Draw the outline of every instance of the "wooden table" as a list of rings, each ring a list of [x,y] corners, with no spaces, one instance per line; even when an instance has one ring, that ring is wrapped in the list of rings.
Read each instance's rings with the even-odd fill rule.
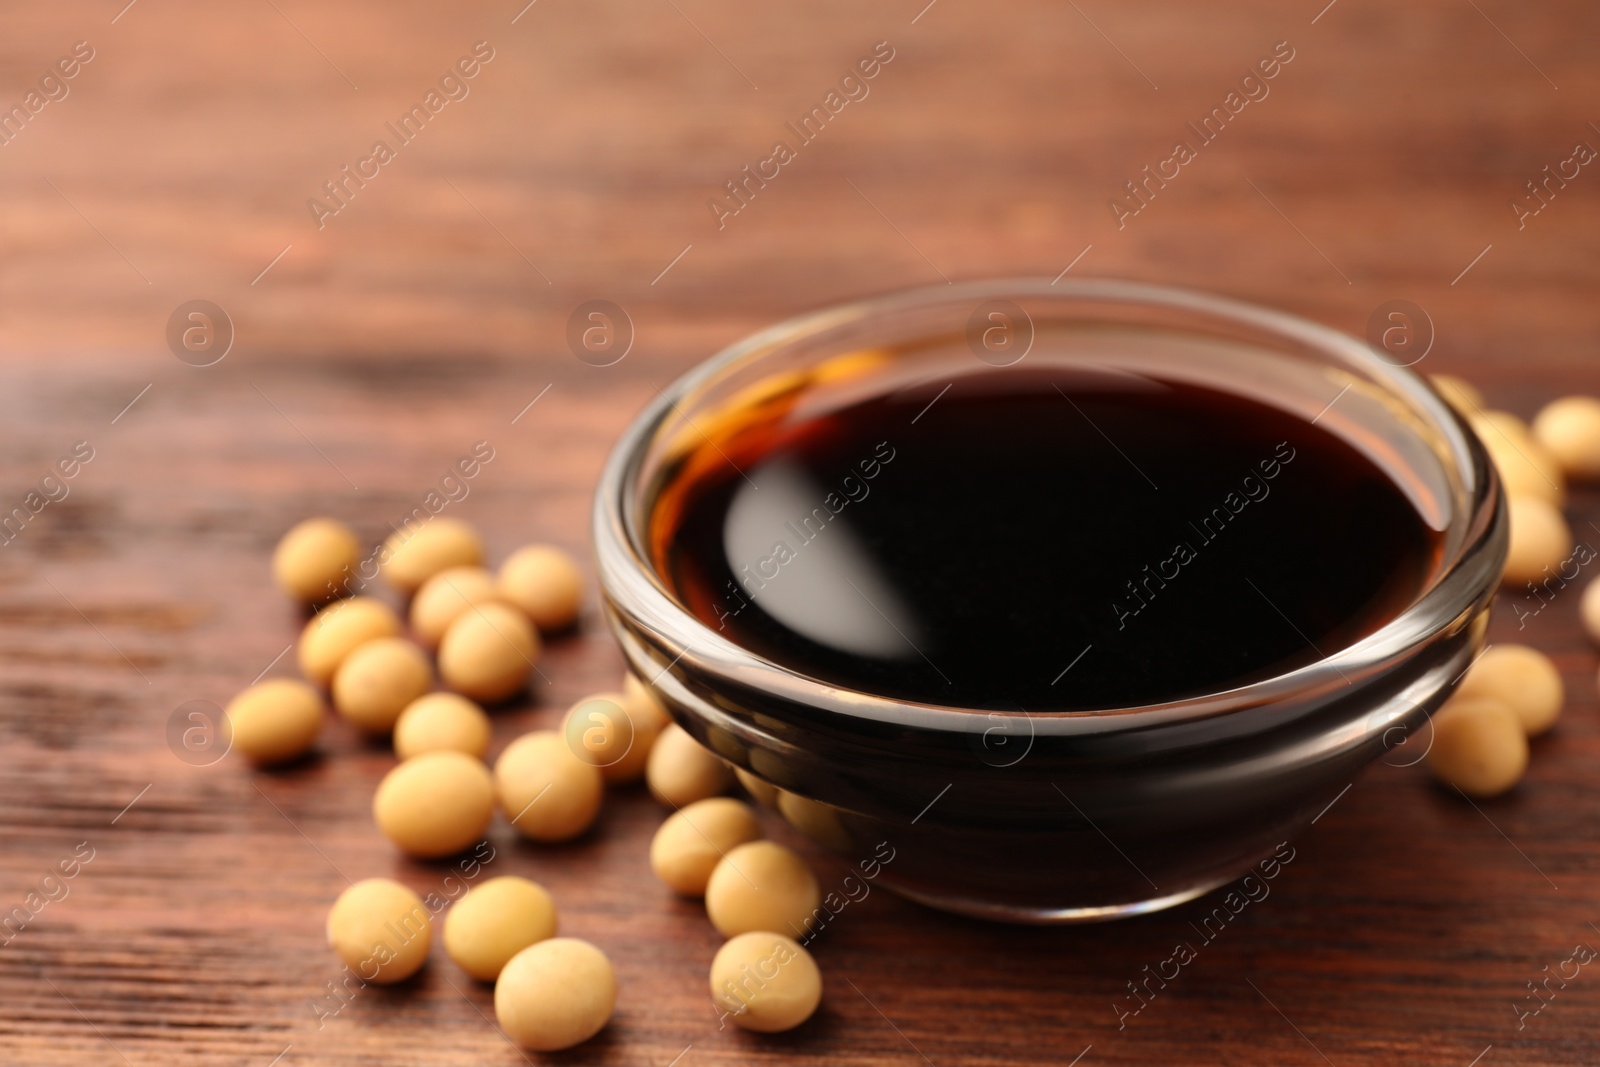
[[[1600,8],[1574,0],[1521,7],[1498,0],[1110,3],[977,5],[967,0],[748,5],[699,0],[440,4],[107,2],[18,6],[6,12],[0,101],[19,101],[80,40],[94,51],[0,150],[0,502],[7,513],[80,440],[95,456],[0,554],[0,909],[42,904],[0,950],[0,1061],[19,1064],[519,1064],[492,1022],[491,994],[441,958],[405,988],[364,990],[322,1024],[313,1005],[339,973],[321,926],[345,879],[388,874],[426,891],[449,867],[402,861],[370,825],[369,798],[393,756],[332,726],[316,760],[277,775],[182,763],[167,747],[168,720],[185,701],[222,702],[262,672],[287,674],[299,617],[270,586],[265,561],[280,532],[308,513],[338,514],[376,541],[478,440],[496,452],[455,512],[481,527],[496,558],[532,539],[586,550],[589,492],[611,441],[655,388],[761,323],[865,292],[999,274],[1126,276],[1206,288],[1287,308],[1360,335],[1381,303],[1405,298],[1427,310],[1437,338],[1419,370],[1463,373],[1521,416],[1562,393],[1598,389],[1600,174],[1585,166],[1521,224],[1510,204],[1581,140],[1600,146]],[[1421,768],[1374,767],[1303,837],[1283,874],[1123,1029],[1114,1006],[1215,900],[1135,921],[1072,929],[1007,928],[947,917],[875,891],[817,942],[828,988],[820,1015],[796,1033],[764,1038],[717,1028],[704,981],[718,939],[696,904],[675,900],[648,876],[645,845],[663,813],[639,791],[614,794],[596,831],[575,845],[535,849],[495,829],[493,871],[537,877],[557,895],[565,932],[603,944],[620,971],[621,1003],[610,1029],[579,1051],[532,1061],[575,1064],[934,1063],[1592,1064],[1600,1061],[1600,971],[1586,967],[1519,1028],[1530,983],[1600,938],[1600,745],[1593,650],[1579,636],[1573,589],[1518,631],[1507,605],[1492,636],[1535,644],[1557,657],[1571,698],[1515,794],[1475,808],[1431,785]],[[497,745],[617,680],[621,662],[591,598],[580,635],[551,645],[533,700],[498,715]],[[709,206],[884,41],[893,58],[735,213]],[[1175,176],[1109,207],[1280,43],[1294,54]],[[568,315],[591,298],[624,306],[637,334],[626,359],[604,368],[576,360],[564,340]],[[165,336],[174,308],[199,298],[225,308],[236,334],[225,359],[202,368],[176,359]],[[481,40],[493,52],[406,144],[387,131]],[[1583,489],[1570,502],[1577,536],[1597,544],[1600,495]],[[344,205],[318,222],[306,201],[337,177]],[[827,882],[844,868],[807,846]],[[364,165],[381,137],[394,158]],[[42,883],[63,860],[76,877]]]

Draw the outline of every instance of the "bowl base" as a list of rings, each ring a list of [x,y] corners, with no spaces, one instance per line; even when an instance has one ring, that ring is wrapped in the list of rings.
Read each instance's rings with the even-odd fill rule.
[[[1199,897],[1229,882],[1232,878],[1225,878],[1171,894],[1118,904],[1077,907],[1050,908],[1003,904],[921,892],[885,882],[885,887],[901,896],[934,909],[988,921],[1038,925],[1062,925],[1111,921],[1150,913],[1177,906]]]

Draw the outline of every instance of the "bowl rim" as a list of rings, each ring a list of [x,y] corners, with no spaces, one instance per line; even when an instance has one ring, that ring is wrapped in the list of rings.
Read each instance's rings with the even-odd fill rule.
[[[1053,281],[1022,276],[917,287],[825,307],[782,320],[734,342],[675,379],[636,415],[610,452],[597,485],[592,516],[597,571],[611,626],[648,631],[666,655],[658,666],[663,675],[688,660],[697,670],[771,695],[776,700],[884,724],[967,734],[994,716],[1025,718],[1034,734],[1102,733],[1205,718],[1265,705],[1314,692],[1336,699],[1355,676],[1370,677],[1468,619],[1493,596],[1507,551],[1507,527],[1503,491],[1486,451],[1460,414],[1417,373],[1386,360],[1357,338],[1288,312],[1202,291],[1128,280],[1094,278]],[[1196,314],[1259,331],[1346,362],[1411,403],[1442,437],[1470,507],[1455,508],[1442,537],[1458,536],[1455,551],[1441,559],[1430,582],[1403,611],[1357,642],[1302,666],[1234,688],[1151,704],[1060,711],[975,709],[902,700],[831,684],[759,655],[723,637],[681,606],[668,590],[630,527],[630,499],[642,461],[657,429],[682,401],[744,362],[849,323],[949,303],[973,303],[1018,297],[1150,306]]]

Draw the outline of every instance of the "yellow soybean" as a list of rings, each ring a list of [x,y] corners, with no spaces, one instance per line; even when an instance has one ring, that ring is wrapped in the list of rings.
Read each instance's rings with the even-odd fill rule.
[[[494,812],[494,782],[481,761],[456,751],[431,752],[406,760],[391,770],[381,781],[373,801],[373,816],[381,832],[406,854],[423,858],[450,856],[482,840]]]
[[[495,764],[494,777],[503,811],[513,827],[526,837],[545,842],[564,841],[584,832],[596,819],[603,799],[603,780],[598,770],[574,754],[563,735],[549,730],[525,734],[508,745]]]
[[[730,850],[761,837],[760,827],[753,810],[743,802],[729,798],[715,797],[696,802],[675,813],[664,822],[653,837],[649,853],[652,870],[669,888],[684,896],[699,897],[705,894],[712,871]]]
[[[775,786],[743,768],[735,767],[734,772],[739,783],[756,802],[766,807],[776,807],[781,791]]]
[[[472,889],[449,910],[443,927],[443,942],[450,958],[471,976],[482,981],[494,981],[509,960],[524,948],[554,936],[557,926],[557,912],[550,894],[536,882],[516,876],[503,876],[491,879]]]
[[[451,623],[471,608],[499,599],[493,578],[487,570],[476,566],[450,567],[431,577],[419,588],[410,605],[410,623],[417,640],[427,648],[436,649]]]
[[[380,555],[381,574],[397,590],[408,595],[418,590],[426,580],[449,567],[479,565],[484,555],[481,538],[470,525],[460,520],[447,517],[435,517],[417,527],[409,525],[388,538]]]
[[[565,719],[563,731],[573,752],[581,759],[596,767],[605,781],[611,784],[625,784],[638,781],[644,774],[649,755],[662,728],[655,716],[636,717],[626,696],[620,693],[601,693],[584,698],[573,705]]]
[[[345,524],[329,518],[313,518],[301,522],[289,530],[278,543],[272,559],[272,571],[276,583],[293,598],[302,603],[318,604],[342,595],[347,573],[360,562],[361,547],[356,535]]]
[[[457,751],[481,760],[486,754],[491,736],[491,725],[487,715],[473,702],[457,694],[436,692],[423,695],[406,706],[395,723],[393,741],[396,755],[403,759],[435,751]]]
[[[310,749],[320,730],[324,715],[323,701],[319,694],[307,684],[291,679],[270,679],[252,686],[237,695],[225,708],[232,738],[232,748],[252,763],[263,766],[294,760]]]
[[[1483,698],[1498,701],[1514,713],[1528,736],[1535,736],[1550,728],[1560,716],[1564,700],[1564,690],[1560,675],[1550,658],[1528,646],[1512,644],[1496,644],[1482,653],[1463,678],[1452,699]]]
[[[1580,600],[1580,617],[1583,628],[1592,642],[1600,645],[1600,580],[1591,580],[1585,588]]]
[[[845,851],[852,848],[854,841],[842,822],[839,809],[800,795],[779,789],[776,801],[777,809],[787,822],[810,840],[836,851]]]
[[[1533,422],[1532,431],[1537,440],[1569,476],[1578,479],[1600,479],[1600,399],[1587,396],[1570,396],[1556,400],[1540,411]]]
[[[1452,700],[1432,716],[1433,742],[1427,757],[1429,767],[1439,779],[1458,788],[1469,796],[1483,798],[1496,796],[1512,788],[1522,777],[1528,761],[1528,748],[1526,735],[1514,712],[1497,701],[1468,698]]]
[[[1480,391],[1474,386],[1462,378],[1445,374],[1431,375],[1430,380],[1436,390],[1463,416],[1469,416],[1481,409],[1484,399]]]
[[[702,746],[680,726],[672,724],[661,731],[648,757],[646,777],[650,792],[657,800],[676,808],[726,792],[732,786],[733,776],[727,764]]]
[[[1508,554],[1503,577],[1504,582],[1515,585],[1543,579],[1547,570],[1552,574],[1556,572],[1573,547],[1574,542],[1565,518],[1555,505],[1536,497],[1510,496],[1507,502],[1510,531]]]
[[[489,602],[466,611],[453,621],[445,632],[438,651],[438,660],[441,677],[449,688],[481,702],[490,703],[506,699],[523,689],[540,653],[539,639],[525,616],[518,610],[503,604]]]
[[[344,659],[359,646],[375,639],[399,635],[401,628],[399,617],[387,604],[371,597],[356,597],[329,604],[308,621],[299,638],[297,657],[301,672],[315,684],[327,686]]]
[[[616,986],[614,970],[605,955],[592,944],[572,938],[550,938],[527,947],[512,957],[501,971],[496,982],[494,999],[496,1016],[504,1032],[519,1047],[540,1051],[563,1050],[588,1040],[607,1024],[615,1008]]]
[[[390,732],[404,707],[428,691],[432,683],[432,670],[425,653],[413,643],[402,638],[387,637],[367,642],[356,649],[344,659],[333,678],[332,695],[336,710],[360,729],[372,735]]]
[[[653,689],[632,673],[626,673],[623,680],[623,704],[636,723],[643,721],[654,724],[657,734],[673,721]]]
[[[786,1031],[800,1025],[816,1011],[822,995],[821,972],[808,952],[792,938],[773,932],[759,931],[739,935],[726,942],[714,958],[710,972],[710,994],[736,1025],[747,1030],[766,1033]]]
[[[401,981],[416,973],[426,962],[431,941],[431,917],[421,899],[407,887],[388,879],[374,878],[354,883],[339,896],[327,918],[327,938],[335,953],[361,980],[385,985]]]
[[[580,568],[570,554],[552,545],[530,545],[517,550],[503,564],[498,575],[497,586],[501,596],[524,612],[540,632],[549,633],[567,628],[577,620],[582,598],[583,578]]]
[[[1565,494],[1565,480],[1559,465],[1536,439],[1521,420],[1504,412],[1491,411],[1476,415],[1468,420],[1489,453],[1505,485],[1509,496],[1534,497],[1556,506],[1561,504]]]
[[[705,897],[707,912],[715,928],[727,938],[753,931],[777,931],[804,932],[822,900],[817,880],[804,860],[791,850],[770,841],[755,841],[734,847],[717,863],[706,884]]]

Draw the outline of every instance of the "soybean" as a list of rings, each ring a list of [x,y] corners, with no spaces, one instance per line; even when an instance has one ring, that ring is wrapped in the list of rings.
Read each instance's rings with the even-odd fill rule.
[[[540,652],[539,639],[525,616],[518,610],[503,604],[489,603],[467,610],[451,623],[445,632],[438,651],[439,670],[446,686],[485,704],[503,700],[522,690]]]
[[[421,899],[407,887],[388,879],[374,878],[352,884],[337,899],[327,918],[327,938],[335,952],[361,980],[385,985],[401,981],[416,973],[426,962],[431,941],[431,917]]]
[[[551,1051],[568,1048],[588,1040],[605,1026],[614,1011],[616,995],[615,971],[602,951],[587,942],[569,938],[551,938],[526,947],[508,961],[496,981],[494,1000],[497,1020],[508,1037],[519,1047],[540,1051]]]
[[[780,791],[777,787],[743,768],[735,767],[734,773],[739,783],[756,802],[766,807],[776,807],[779,799]]]
[[[1475,415],[1468,420],[1487,450],[1505,485],[1509,497],[1535,497],[1557,507],[1562,503],[1565,493],[1565,480],[1560,467],[1536,439],[1521,420],[1507,413],[1492,411]]]
[[[1586,396],[1570,396],[1556,400],[1540,411],[1533,422],[1532,431],[1535,438],[1558,463],[1566,474],[1576,479],[1592,480],[1600,477],[1600,399]]]
[[[1503,577],[1504,582],[1519,584],[1540,579],[1547,569],[1554,571],[1563,561],[1573,546],[1573,539],[1565,518],[1555,505],[1539,498],[1511,496],[1507,502],[1510,531],[1508,554]]]
[[[1498,795],[1512,788],[1522,777],[1528,761],[1528,747],[1526,735],[1515,713],[1498,701],[1478,698],[1467,698],[1450,701],[1432,716],[1433,742],[1427,756],[1429,767],[1437,777],[1471,797],[1486,798]]]
[[[1480,391],[1474,386],[1462,378],[1445,374],[1431,375],[1430,380],[1436,390],[1463,416],[1469,416],[1481,409],[1484,399]]]
[[[482,981],[494,981],[511,958],[526,947],[554,936],[557,926],[557,912],[550,894],[536,882],[516,876],[504,876],[491,879],[472,889],[450,909],[444,924],[443,939],[446,951],[452,960],[472,977]]]
[[[712,871],[705,889],[706,910],[715,928],[727,938],[753,931],[806,930],[822,900],[817,880],[805,861],[791,850],[770,841],[752,841],[729,850]]]
[[[1502,436],[1519,444],[1532,439],[1531,429],[1527,422],[1512,413],[1495,409],[1491,409],[1478,412],[1478,417],[1491,428],[1491,432],[1497,432]]]
[[[475,607],[499,599],[493,578],[485,568],[474,566],[449,567],[432,576],[419,588],[410,605],[410,621],[412,630],[421,644],[430,649],[437,649],[448,627],[465,612]]]
[[[398,530],[388,538],[380,554],[380,570],[387,581],[400,592],[408,595],[418,590],[426,580],[449,567],[481,565],[484,553],[481,538],[470,525],[460,520],[447,517],[434,517],[417,527]]]
[[[523,735],[510,744],[495,763],[494,776],[502,809],[514,828],[527,837],[544,842],[565,841],[584,832],[596,819],[603,799],[603,780],[598,770],[572,753],[563,735],[550,731],[539,731]]]
[[[491,820],[494,807],[494,784],[489,772],[480,761],[457,751],[430,752],[401,762],[382,779],[373,800],[373,816],[381,832],[402,851],[419,858],[435,858],[452,855],[481,840]]]
[[[402,638],[390,637],[367,642],[347,656],[334,675],[332,689],[334,706],[341,715],[365,732],[372,734],[388,733],[392,729],[401,711],[431,687],[432,671],[425,653],[414,644]]]
[[[661,731],[649,755],[646,772],[646,779],[651,794],[659,801],[675,808],[726,792],[732,786],[733,776],[727,764],[702,746],[681,727],[674,723]]]
[[[630,672],[625,675],[623,681],[624,706],[636,722],[643,720],[653,723],[658,733],[673,721],[652,688]]]
[[[395,724],[392,744],[398,757],[405,759],[435,751],[457,751],[481,760],[486,754],[491,736],[491,725],[487,715],[472,701],[453,693],[436,692],[423,695],[405,706]]]
[[[710,970],[710,994],[736,1025],[747,1030],[768,1033],[790,1030],[807,1020],[819,1005],[822,993],[821,972],[808,952],[793,939],[779,933],[760,931],[741,934],[728,941],[715,955]]]
[[[524,612],[540,632],[549,633],[569,628],[577,619],[582,599],[583,579],[581,570],[571,555],[553,545],[530,545],[517,550],[503,563],[498,575],[497,586],[501,596]]]
[[[608,784],[626,784],[639,780],[644,774],[649,755],[662,728],[655,717],[635,716],[625,695],[620,693],[601,693],[581,699],[569,709],[563,730],[570,747],[579,757],[597,768]]]
[[[1452,699],[1484,698],[1499,701],[1514,713],[1528,737],[1535,736],[1550,728],[1560,715],[1564,701],[1564,690],[1560,675],[1550,658],[1528,646],[1512,644],[1496,644],[1482,653],[1466,674]]]
[[[815,800],[779,788],[777,792],[776,808],[786,821],[807,838],[828,848],[838,851],[849,850],[855,843],[840,818],[839,809]]]
[[[1585,588],[1580,600],[1580,616],[1583,627],[1592,642],[1600,645],[1600,580],[1592,580]]]
[[[313,518],[302,521],[289,530],[278,543],[272,558],[272,571],[276,584],[300,603],[318,604],[342,595],[344,588],[344,576],[359,563],[361,548],[356,535],[345,524],[329,518]]]
[[[308,621],[299,638],[297,657],[301,672],[315,684],[327,686],[344,659],[359,646],[375,639],[399,635],[401,627],[399,617],[386,603],[371,597],[356,597],[329,604]]]
[[[320,730],[324,715],[323,701],[316,691],[304,683],[290,679],[269,679],[245,689],[227,705],[226,714],[232,736],[232,748],[252,763],[263,766],[286,762],[301,756],[310,749]]]
[[[742,801],[716,796],[690,804],[665,820],[652,839],[649,856],[652,869],[659,879],[675,892],[688,897],[704,897],[712,871],[730,850],[762,837],[754,810]]]

